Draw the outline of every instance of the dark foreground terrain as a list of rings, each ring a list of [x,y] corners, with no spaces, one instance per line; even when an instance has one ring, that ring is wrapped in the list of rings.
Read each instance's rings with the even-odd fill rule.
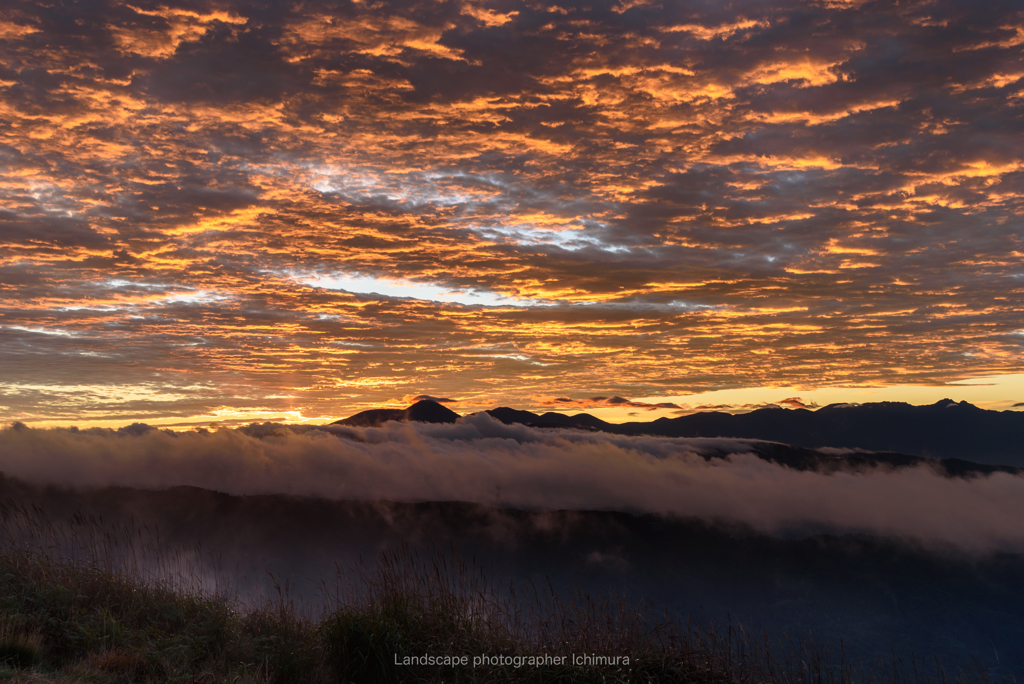
[[[359,585],[365,591],[381,553],[418,557],[426,563],[466,563],[460,574],[490,587],[477,595],[518,601],[546,596],[587,606],[583,593],[598,601],[614,593],[631,605],[645,598],[652,607],[666,606],[690,637],[717,623],[719,633],[754,635],[764,657],[790,658],[811,633],[815,651],[832,649],[833,672],[869,670],[916,662],[934,669],[936,656],[949,673],[975,671],[998,677],[1024,670],[1024,558],[1018,555],[965,556],[921,549],[899,541],[849,535],[777,539],[734,526],[607,512],[527,512],[463,503],[406,504],[329,501],[276,495],[237,497],[189,487],[154,491],[108,489],[85,492],[34,488],[6,478],[0,485],[0,501],[5,501],[4,634],[43,635],[41,651],[55,662],[133,652],[132,629],[145,630],[146,612],[135,615],[136,627],[122,623],[120,597],[100,597],[98,624],[56,638],[48,631],[62,610],[84,615],[74,592],[86,591],[66,584],[86,580],[11,554],[15,548],[42,547],[53,557],[149,582],[173,574],[180,595],[219,593],[231,600],[220,607],[240,623],[215,629],[246,631],[244,615],[264,615],[280,629],[323,635],[324,622]],[[252,648],[236,664],[257,681],[308,681],[268,674],[272,657],[263,651],[261,667]],[[574,635],[583,642],[636,650],[634,661],[652,638],[630,637],[620,644],[607,635]],[[139,674],[117,675],[105,681],[164,681],[168,672],[187,672],[183,663],[161,671],[136,663]],[[168,626],[165,639],[229,639],[225,635],[189,636],[206,617],[183,617],[181,638]],[[339,664],[328,666],[323,644],[308,644],[320,676],[337,682]],[[636,681],[688,681],[692,676],[669,669],[629,674]],[[540,647],[535,626],[507,649],[523,652]],[[89,582],[137,593],[132,581],[90,576]],[[451,635],[441,655],[476,648]],[[682,662],[681,655],[649,652],[647,663]],[[393,637],[415,652],[419,643],[396,627]],[[241,641],[270,649],[258,629]],[[162,594],[164,599],[198,608],[194,600]],[[289,610],[265,612],[268,599]],[[603,630],[622,631],[609,616]],[[572,681],[549,675],[535,681]],[[653,611],[639,621],[651,626]]]

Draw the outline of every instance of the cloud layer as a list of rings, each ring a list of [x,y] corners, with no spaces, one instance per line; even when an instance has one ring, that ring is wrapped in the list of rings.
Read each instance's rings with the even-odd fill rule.
[[[387,423],[381,428],[294,431],[269,424],[241,430],[171,433],[138,426],[120,431],[8,428],[0,432],[0,471],[31,483],[90,488],[110,485],[149,488],[190,485],[237,494],[280,493],[338,499],[410,501],[462,501],[539,510],[619,510],[737,521],[769,534],[813,530],[857,531],[915,539],[930,546],[959,548],[967,551],[1024,550],[1024,477],[1001,473],[967,479],[944,477],[928,466],[895,469],[881,468],[825,474],[788,469],[756,458],[745,440],[640,438],[500,424],[483,413],[449,425]]]
[[[1023,124],[1024,18],[1019,3],[948,1],[665,3],[488,1],[264,4],[170,0],[125,3],[15,2],[0,13],[0,387],[6,419],[94,420],[101,417],[233,419],[266,412],[289,418],[336,416],[404,394],[459,398],[478,405],[533,396],[653,396],[721,386],[934,382],[1021,370]]]

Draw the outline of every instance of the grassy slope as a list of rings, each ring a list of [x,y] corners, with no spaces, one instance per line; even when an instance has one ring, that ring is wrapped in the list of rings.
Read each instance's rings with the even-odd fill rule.
[[[550,588],[494,586],[479,572],[445,553],[422,559],[407,551],[383,553],[372,568],[356,568],[341,592],[324,590],[323,603],[311,618],[289,603],[286,588],[256,604],[206,589],[184,553],[145,544],[139,529],[112,529],[100,520],[79,518],[69,523],[51,523],[42,512],[7,501],[0,503],[0,679],[27,682],[237,682],[241,683],[398,682],[786,682],[845,683],[869,678],[844,666],[841,649],[828,649],[806,638],[774,645],[735,631],[695,627],[656,613],[650,606],[635,606],[613,599],[596,600],[582,594],[559,596]],[[630,657],[630,666],[570,666],[406,667],[394,665],[396,656],[446,655],[563,656],[594,654]],[[926,671],[889,662],[870,674],[878,681],[920,681]],[[933,673],[932,681],[985,681],[986,673]]]
[[[612,604],[549,605],[547,614],[531,611],[528,620],[516,619],[510,600],[493,599],[466,580],[463,570],[436,560],[425,566],[408,557],[392,556],[382,559],[363,601],[336,608],[318,620],[304,619],[280,602],[240,612],[227,598],[189,594],[106,570],[62,562],[37,551],[9,551],[0,556],[0,659],[5,659],[3,675],[16,681],[159,682],[334,682],[463,681],[500,682],[732,681],[728,663],[709,641],[692,654],[696,641],[685,644],[641,614]],[[565,652],[630,653],[632,667],[460,667],[395,667],[395,656],[430,654],[532,654]]]

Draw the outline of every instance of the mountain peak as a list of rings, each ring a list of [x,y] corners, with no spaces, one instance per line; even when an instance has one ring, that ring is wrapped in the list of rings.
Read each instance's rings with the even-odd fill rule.
[[[938,408],[962,407],[965,408],[978,408],[966,401],[957,402],[949,398],[945,398],[932,405]]]
[[[415,403],[404,409],[371,409],[331,423],[356,427],[377,427],[388,421],[407,421],[431,423],[454,423],[459,419],[460,415],[435,401],[426,399]]]
[[[455,412],[449,409],[439,402],[427,399],[416,402],[405,410],[406,420],[418,422],[441,423],[452,423],[457,421],[460,416]]]

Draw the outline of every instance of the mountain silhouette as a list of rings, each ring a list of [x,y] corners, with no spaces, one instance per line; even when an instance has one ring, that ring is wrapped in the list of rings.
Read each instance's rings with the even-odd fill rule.
[[[404,409],[374,409],[361,412],[347,418],[336,421],[332,424],[343,425],[355,427],[377,427],[388,421],[408,421],[432,423],[454,423],[461,416],[441,404],[431,400],[422,400]]]
[[[520,423],[537,427],[558,426],[594,429],[615,434],[679,437],[717,437],[767,440],[812,449],[824,447],[862,449],[879,452],[891,452],[931,458],[958,459],[980,463],[1024,467],[1024,412],[984,410],[968,403],[944,399],[931,405],[917,406],[900,402],[884,402],[860,404],[834,404],[816,410],[800,409],[766,408],[735,415],[723,412],[705,412],[672,418],[662,418],[649,422],[608,423],[588,414],[566,415],[552,412],[540,414],[503,407],[487,411],[491,416],[505,423]]]
[[[762,459],[798,470],[821,472],[879,467],[904,468],[929,463],[947,477],[968,477],[1000,471],[1018,474],[1024,466],[1024,413],[985,411],[965,402],[958,403],[947,399],[926,407],[890,402],[855,405],[832,405],[816,410],[768,408],[737,415],[720,412],[704,412],[672,419],[663,418],[649,422],[609,423],[586,413],[570,416],[553,412],[541,414],[504,407],[485,412],[505,424],[522,424],[535,428],[565,428],[624,435],[757,440],[742,447]],[[380,409],[364,411],[332,424],[356,427],[377,427],[388,421],[411,421],[435,423],[455,423],[460,415],[436,402],[425,399],[404,409]],[[725,444],[719,449],[704,445],[704,458],[725,458],[736,451],[737,444]]]
[[[1024,412],[984,410],[968,403],[944,399],[931,405],[917,406],[901,402],[883,402],[859,404],[834,404],[815,410],[772,407],[736,415],[719,411],[705,412],[645,422],[609,423],[586,413],[570,415],[553,412],[539,414],[503,406],[486,412],[505,424],[519,423],[538,428],[572,428],[632,436],[713,437],[765,440],[810,449],[826,447],[864,450],[937,459],[955,459],[984,464],[1024,467]],[[453,424],[460,416],[436,401],[422,400],[404,409],[378,409],[365,411],[335,422],[341,426],[374,427],[390,420]]]

